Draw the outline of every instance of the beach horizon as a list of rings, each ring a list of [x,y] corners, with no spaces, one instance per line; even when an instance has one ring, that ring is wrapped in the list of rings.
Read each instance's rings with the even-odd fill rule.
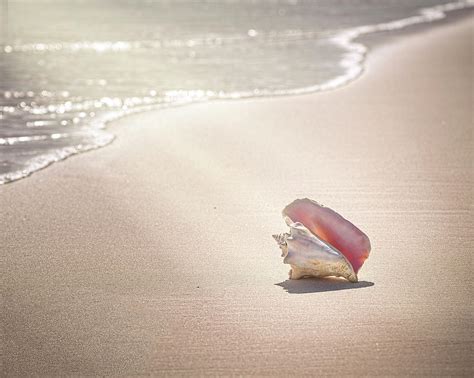
[[[470,265],[472,261],[472,45],[473,19],[471,15],[378,46],[367,58],[365,74],[350,84],[331,91],[297,96],[208,102],[128,116],[113,123],[116,140],[106,148],[69,158],[16,183],[0,186],[2,266],[3,371],[5,375],[335,375],[473,375],[473,345]],[[335,279],[290,281],[272,234],[287,231],[280,212],[291,200],[310,197],[335,209],[367,233],[372,243],[372,253],[360,272],[357,285]]]

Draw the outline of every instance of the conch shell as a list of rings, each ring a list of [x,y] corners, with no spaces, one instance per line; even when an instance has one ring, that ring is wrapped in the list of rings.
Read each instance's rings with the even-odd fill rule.
[[[290,233],[285,233],[273,236],[282,250],[283,263],[291,265],[291,269],[289,273],[290,279],[299,279],[306,276],[324,277],[329,276],[343,277],[352,282],[358,282],[357,274],[360,268],[368,257],[371,248],[369,238],[353,224],[331,209],[323,206],[310,199],[297,199],[286,207],[283,211],[283,216],[290,229]]]

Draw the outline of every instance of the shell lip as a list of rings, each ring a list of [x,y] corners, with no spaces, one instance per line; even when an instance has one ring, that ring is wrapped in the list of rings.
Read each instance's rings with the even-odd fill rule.
[[[312,199],[306,197],[304,198],[298,198],[296,199],[285,207],[282,211],[282,213],[283,217],[287,217],[286,212],[287,208],[288,208],[292,205],[297,202],[308,201],[313,203],[314,204],[323,208],[326,208],[326,206],[324,206],[324,204],[318,202]]]

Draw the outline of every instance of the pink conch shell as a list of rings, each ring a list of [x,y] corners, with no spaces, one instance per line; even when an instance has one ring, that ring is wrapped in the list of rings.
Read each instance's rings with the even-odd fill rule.
[[[290,265],[291,269],[289,273],[289,279],[296,280],[309,276],[318,277],[326,277],[330,276],[343,277],[351,282],[358,282],[358,278],[351,265],[341,252],[335,249],[329,244],[319,238],[306,228],[302,223],[297,222],[289,224],[290,232],[281,234],[273,235],[274,238],[282,251],[283,262]]]
[[[323,206],[312,200],[306,198],[296,200],[283,209],[283,216],[289,218],[290,223],[298,222],[302,224],[315,235],[341,252],[350,263],[355,273],[357,273],[369,255],[371,248],[369,238],[363,232],[350,222],[331,209]]]

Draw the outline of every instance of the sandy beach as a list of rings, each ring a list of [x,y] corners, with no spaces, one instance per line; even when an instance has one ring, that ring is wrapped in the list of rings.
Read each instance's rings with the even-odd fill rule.
[[[329,92],[295,97],[206,103],[126,117],[110,127],[117,139],[110,147],[73,157],[18,182],[0,187],[2,278],[2,352],[3,375],[296,375],[473,375],[472,257],[473,245],[472,209],[473,161],[472,124],[472,20],[472,16],[397,39],[369,54],[365,75],[346,87]],[[341,213],[370,236],[373,252],[360,272],[358,285],[336,279],[287,281],[288,266],[282,264],[279,248],[270,235],[288,230],[279,213],[290,201],[303,197],[313,198]]]

